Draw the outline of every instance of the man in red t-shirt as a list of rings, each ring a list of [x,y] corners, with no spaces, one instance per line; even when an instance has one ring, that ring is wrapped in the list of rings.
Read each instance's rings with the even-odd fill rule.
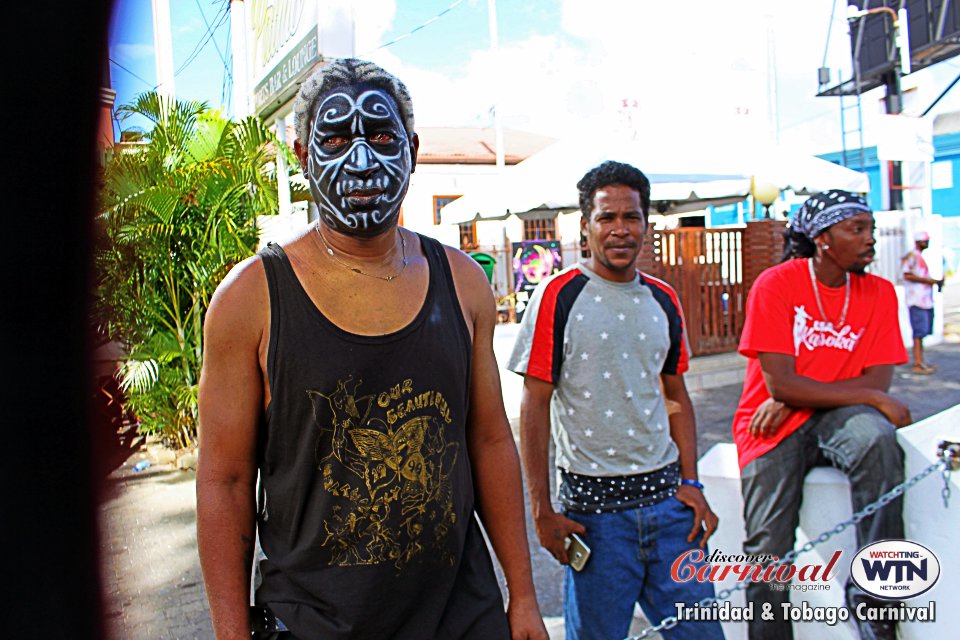
[[[903,480],[903,453],[896,441],[895,428],[911,423],[908,407],[888,394],[894,366],[907,361],[898,323],[897,297],[890,282],[863,271],[874,257],[874,217],[862,196],[834,189],[807,199],[790,224],[786,261],[763,272],[751,288],[739,351],[748,358],[746,379],[732,427],[741,469],[746,528],[745,553],[782,556],[793,549],[805,474],[813,467],[833,465],[850,478],[853,510],[858,511]],[[899,498],[857,525],[857,544],[904,536]],[[790,620],[752,621],[748,637],[780,640],[793,638]],[[747,601],[770,602],[777,613],[789,598],[789,591],[771,591],[766,583],[752,583],[747,590]],[[895,638],[895,624],[877,621],[860,629],[864,638]],[[879,606],[849,583],[846,591],[849,606],[865,599],[873,606]]]

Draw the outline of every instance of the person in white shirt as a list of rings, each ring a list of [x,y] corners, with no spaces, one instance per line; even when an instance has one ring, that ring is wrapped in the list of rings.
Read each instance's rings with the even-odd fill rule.
[[[920,231],[915,234],[915,247],[905,254],[902,260],[902,271],[906,304],[908,309],[913,338],[913,361],[912,372],[921,375],[933,374],[937,368],[925,361],[923,351],[923,338],[932,334],[933,316],[933,285],[942,288],[944,280],[932,278],[927,264],[921,253],[929,247],[930,237],[926,231]]]

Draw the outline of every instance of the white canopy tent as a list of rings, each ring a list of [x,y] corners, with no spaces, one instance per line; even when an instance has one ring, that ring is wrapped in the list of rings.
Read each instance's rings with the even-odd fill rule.
[[[656,138],[631,139],[626,136],[594,135],[586,133],[574,138],[560,140],[511,168],[483,191],[469,192],[441,209],[441,221],[453,224],[482,219],[502,219],[512,214],[579,209],[576,182],[591,168],[609,159],[624,162],[640,168],[652,182],[651,201],[663,204],[661,210],[671,212],[691,211],[740,201],[751,193],[751,178],[774,184],[782,190],[791,189],[797,193],[812,193],[835,188],[866,193],[870,188],[866,175],[812,156],[806,156],[775,145],[760,145],[741,140],[722,143],[702,138],[695,140]]]

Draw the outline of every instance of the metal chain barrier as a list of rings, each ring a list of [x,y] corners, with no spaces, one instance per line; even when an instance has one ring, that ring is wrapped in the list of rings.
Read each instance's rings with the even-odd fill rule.
[[[814,539],[807,542],[799,548],[789,552],[777,561],[765,566],[775,567],[793,563],[798,556],[811,550],[866,518],[874,514],[940,468],[943,467],[944,488],[941,492],[946,509],[950,495],[949,475],[952,470],[960,469],[960,444],[955,443],[941,442],[937,452],[939,459],[917,474],[894,487],[875,501],[854,514],[849,519],[839,523],[831,529],[826,530]],[[625,640],[645,640],[660,631],[676,627],[681,622],[676,616],[668,616],[655,625],[645,628],[638,634],[629,637]],[[746,589],[751,580],[739,580],[734,586],[720,590],[716,595],[699,601],[698,606],[705,607],[713,603],[727,600],[732,594]]]
[[[950,472],[956,470],[960,470],[960,443],[945,441],[941,441],[938,446],[937,454],[945,464],[942,474],[944,483],[941,493],[945,509],[948,505],[951,494],[949,482]]]

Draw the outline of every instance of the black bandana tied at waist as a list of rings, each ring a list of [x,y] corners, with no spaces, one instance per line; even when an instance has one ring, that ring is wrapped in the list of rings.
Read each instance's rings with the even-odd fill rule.
[[[659,502],[675,494],[680,481],[679,465],[675,462],[650,472],[635,475],[600,477],[582,475],[560,470],[561,479],[559,493],[560,501],[564,509],[571,511],[605,513],[650,506]]]

